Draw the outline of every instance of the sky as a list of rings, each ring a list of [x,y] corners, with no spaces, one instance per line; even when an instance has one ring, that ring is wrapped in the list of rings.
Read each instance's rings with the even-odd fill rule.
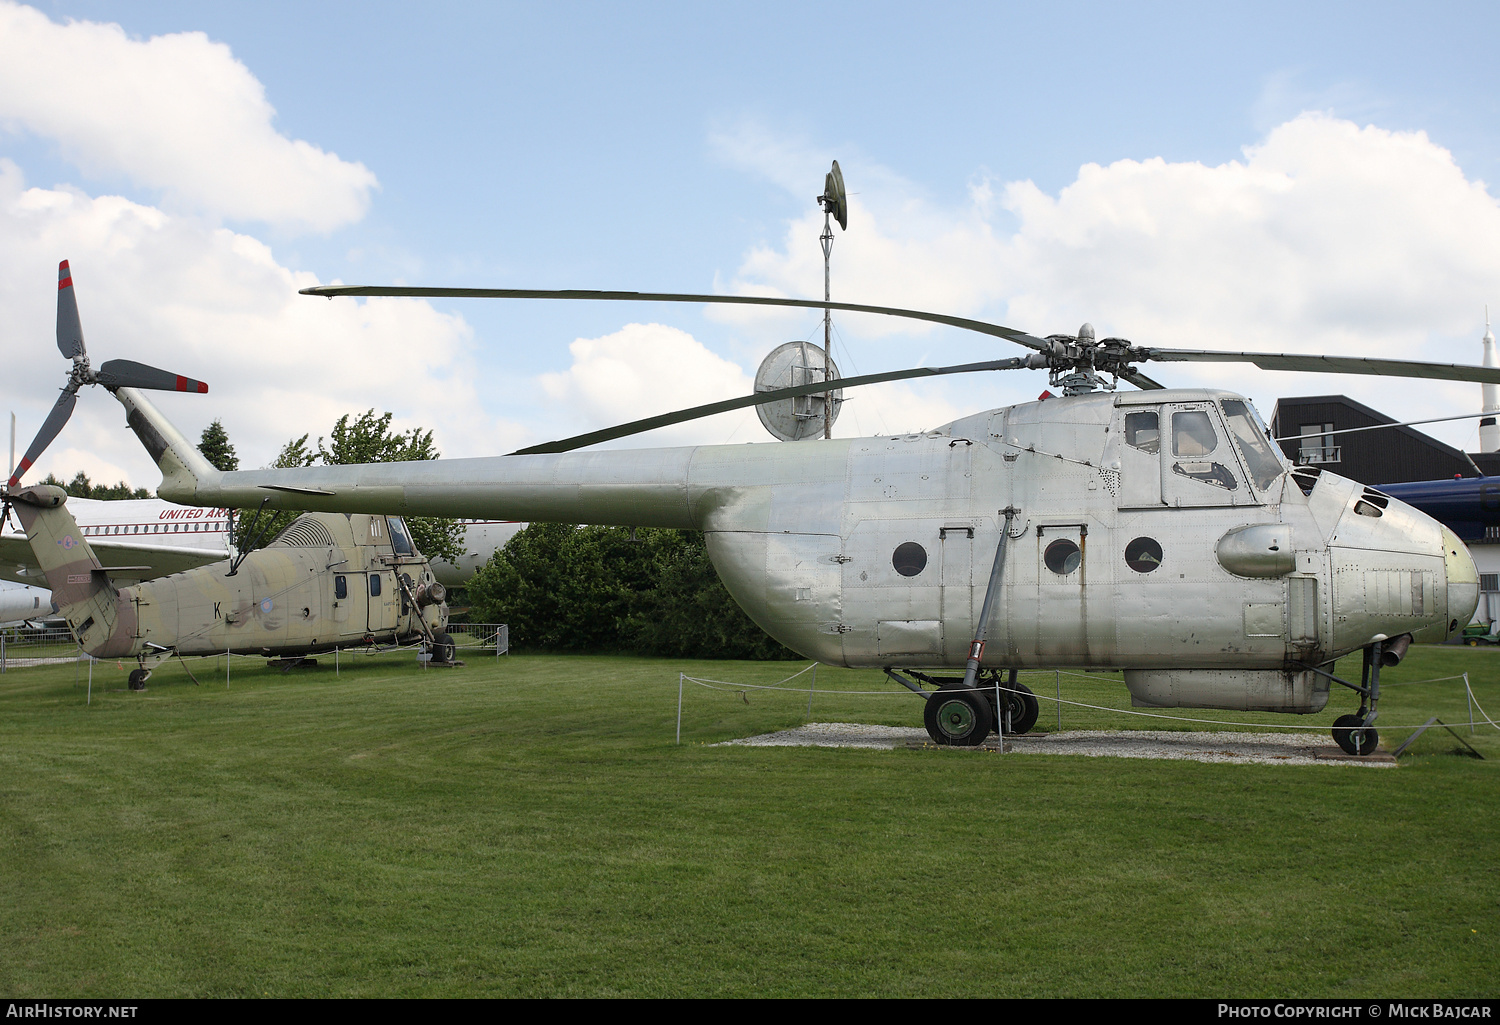
[[[782,341],[822,337],[817,313],[684,305],[299,297],[296,289],[322,283],[678,291],[821,297],[822,176],[837,158],[850,193],[850,225],[833,242],[834,298],[960,314],[1043,335],[1095,328],[1148,346],[1352,354],[1478,364],[1486,303],[1500,310],[1500,110],[1494,50],[1500,11],[1494,4],[1234,4],[530,3],[0,3],[0,382],[24,452],[69,369],[53,342],[57,261],[70,260],[91,359],[131,358],[209,382],[209,396],[163,395],[158,405],[191,438],[220,418],[246,468],[267,465],[289,438],[326,435],[341,414],[392,411],[397,427],[430,429],[445,456],[481,456],[749,391],[758,362]],[[1263,372],[1248,366],[1156,364],[1145,371],[1168,386],[1228,388],[1250,396],[1268,419],[1278,396],[1344,393],[1404,421],[1478,410],[1479,385]],[[906,432],[1038,396],[1046,373],[1022,371],[851,390],[834,433],[844,436]],[[834,356],[845,375],[1017,355],[1008,342],[951,328],[836,314]],[[152,488],[160,479],[107,393],[94,388],[27,479],[75,473]],[[773,441],[749,410],[616,442],[629,446]],[[1477,447],[1474,420],[1429,429],[1448,443]]]

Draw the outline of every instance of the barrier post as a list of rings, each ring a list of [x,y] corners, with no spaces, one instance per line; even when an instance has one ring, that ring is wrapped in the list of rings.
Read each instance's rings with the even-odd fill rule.
[[[677,712],[676,739],[676,743],[680,745],[681,721],[683,694],[684,678],[685,674],[679,672],[679,698]]]
[[[1472,692],[1467,672],[1463,673],[1466,691],[1466,698],[1468,702],[1470,734],[1474,735],[1474,720]]]

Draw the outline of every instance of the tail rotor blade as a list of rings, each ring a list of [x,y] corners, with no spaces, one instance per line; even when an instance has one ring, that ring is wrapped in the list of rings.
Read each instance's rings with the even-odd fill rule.
[[[15,468],[8,482],[10,489],[18,486],[21,478],[57,435],[70,418],[77,401],[76,391],[63,391],[22,460]]]
[[[130,360],[110,360],[102,363],[97,372],[98,383],[111,390],[121,387],[199,393],[208,393],[208,387],[205,383]]]
[[[65,259],[59,266],[58,298],[56,326],[57,345],[63,356],[69,359],[75,359],[86,354],[69,262]]]

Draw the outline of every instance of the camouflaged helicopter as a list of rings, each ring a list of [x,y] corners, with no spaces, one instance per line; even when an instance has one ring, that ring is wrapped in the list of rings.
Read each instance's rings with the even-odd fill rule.
[[[164,475],[158,494],[172,501],[209,506],[292,508],[681,528],[705,531],[708,553],[731,595],[767,633],[807,657],[835,665],[877,668],[924,698],[927,732],[940,745],[976,745],[995,728],[1024,733],[1037,720],[1037,698],[1015,680],[1018,669],[1065,667],[1122,671],[1134,705],[1146,708],[1218,708],[1306,714],[1323,710],[1335,682],[1357,693],[1360,707],[1335,721],[1333,737],[1350,754],[1369,754],[1376,747],[1380,669],[1399,662],[1412,642],[1442,642],[1469,621],[1478,601],[1478,574],[1462,542],[1436,520],[1359,482],[1287,463],[1247,399],[1223,390],[1165,388],[1138,369],[1146,362],[1247,362],[1264,368],[1500,383],[1500,370],[1399,360],[1162,349],[1093,334],[1037,336],[986,322],[926,312],[840,302],[717,295],[320,285],[309,295],[535,298],[770,305],[879,314],[958,326],[1022,345],[1028,356],[825,380],[833,368],[762,384],[754,393],[488,458],[227,472],[214,470],[133,386],[109,386]],[[900,436],[634,450],[574,451],[589,445],[738,408],[762,407],[813,420],[815,438],[833,413],[844,388],[924,376],[1018,369],[1046,370],[1059,397],[981,412],[925,432]],[[1335,676],[1331,662],[1362,651],[1363,671],[1357,682]]]
[[[130,689],[141,690],[155,667],[169,657],[231,653],[295,660],[338,648],[427,641],[435,662],[452,664],[455,644],[446,631],[445,589],[413,546],[402,519],[383,515],[310,513],[299,516],[266,546],[226,561],[122,587],[115,586],[66,507],[67,493],[53,485],[40,485],[16,489],[8,495],[42,568],[54,601],[84,651],[98,658],[136,659],[138,667],[129,674]]]
[[[67,507],[66,491],[51,485],[20,487],[19,476],[34,460],[51,436],[32,448],[8,483],[3,504],[15,511],[56,604],[83,650],[95,657],[137,660],[128,685],[141,690],[153,669],[168,657],[231,652],[295,660],[339,648],[425,640],[436,663],[452,664],[455,650],[447,625],[446,589],[413,543],[401,517],[379,514],[305,513],[263,547],[183,571],[119,587],[112,576],[135,580],[151,566],[105,566]],[[75,361],[68,385],[43,430],[60,431],[82,384],[99,383],[122,392],[144,387],[206,393],[206,385],[129,361],[111,361],[93,371],[85,351],[68,264],[59,269],[59,346]],[[191,448],[172,428],[165,427],[172,446]]]

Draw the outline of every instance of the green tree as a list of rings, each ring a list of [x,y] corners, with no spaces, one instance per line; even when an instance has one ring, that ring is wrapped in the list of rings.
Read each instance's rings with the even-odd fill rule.
[[[335,423],[326,448],[322,436],[318,440],[318,458],[328,465],[438,459],[440,455],[434,444],[432,432],[414,428],[407,432],[392,432],[390,425],[394,415],[388,411],[377,417],[371,408],[352,422],[348,413]],[[406,520],[413,542],[419,551],[430,559],[442,559],[456,564],[464,554],[465,531],[462,524],[455,520],[427,517],[411,517]]]
[[[643,654],[677,657],[771,660],[801,657],[770,637],[745,614],[723,585],[708,556],[704,535],[701,531],[652,530],[654,546],[654,586],[637,592],[628,626],[633,650]]]
[[[123,480],[114,485],[94,485],[84,471],[79,471],[70,482],[65,483],[50,473],[41,483],[62,487],[72,497],[102,500],[148,499],[154,496],[145,488],[133,488]]]
[[[339,419],[331,432],[329,445],[325,447],[323,437],[318,438],[318,457],[326,464],[354,464],[434,459],[440,456],[434,445],[431,431],[424,432],[415,428],[408,432],[393,432],[389,426],[394,414],[386,412],[377,417],[370,408],[351,424],[349,413]]]
[[[257,510],[236,510],[232,535],[234,546],[242,552],[256,549],[273,539],[303,512],[296,510],[264,510],[257,515]],[[289,440],[282,448],[276,459],[271,463],[270,468],[293,468],[311,466],[317,458],[308,447],[308,433],[299,438]]]
[[[221,471],[232,471],[238,469],[239,462],[236,453],[220,420],[216,419],[203,430],[198,448],[200,452],[212,466]]]
[[[321,463],[331,465],[437,459],[440,454],[434,445],[432,432],[415,429],[402,433],[391,430],[392,412],[377,415],[370,409],[356,418],[347,413],[337,421],[327,439],[319,436],[315,449],[308,444],[309,434],[288,441],[272,464],[273,468],[303,467]],[[457,563],[465,553],[463,524],[455,520],[426,517],[411,517],[406,520],[414,545],[425,557]],[[255,534],[265,540],[271,540],[300,513],[295,512],[267,513],[262,515]],[[238,518],[247,528],[254,518],[254,511],[242,511]],[[242,544],[237,530],[236,544]]]
[[[524,649],[559,651],[612,651],[684,657],[766,659],[799,657],[763,633],[733,601],[710,565],[701,532],[657,529],[638,529],[634,541],[626,528],[537,523],[520,530],[464,588],[474,619],[508,623],[513,646]]]

